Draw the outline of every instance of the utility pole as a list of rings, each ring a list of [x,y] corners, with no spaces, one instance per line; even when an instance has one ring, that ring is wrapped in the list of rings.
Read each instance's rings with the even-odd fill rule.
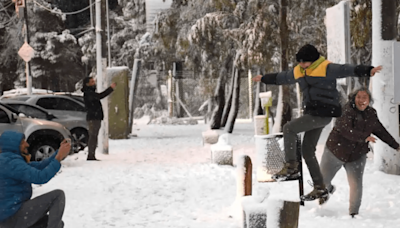
[[[15,3],[15,7],[18,17],[23,17],[24,19],[25,40],[24,45],[19,49],[18,53],[23,60],[25,61],[26,69],[25,74],[26,72],[26,82],[27,94],[30,95],[32,94],[32,76],[31,72],[30,61],[34,54],[34,50],[33,49],[29,44],[30,41],[29,32],[27,8],[25,1],[26,0],[13,0]],[[20,11],[23,10],[23,12]]]
[[[107,65],[107,55],[105,33],[105,27],[106,21],[104,16],[102,17],[101,15],[106,15],[106,0],[97,0],[95,5],[96,13],[96,25],[95,29],[96,35],[96,51],[97,85],[97,91],[102,92],[109,84],[105,74]],[[104,154],[108,154],[108,150],[109,146],[108,141],[108,98],[101,99],[104,114],[104,118],[99,134],[99,147],[100,151]]]
[[[26,69],[27,79],[26,83],[27,89],[27,94],[30,95],[32,94],[32,78],[30,61],[27,61],[26,64]],[[24,11],[25,29],[25,34],[26,40],[25,40],[28,45],[29,45],[30,41],[29,30],[27,7],[25,4]],[[26,0],[22,0],[20,1],[24,1]]]
[[[382,65],[383,68],[381,72],[371,78],[372,91],[375,102],[374,106],[383,125],[394,138],[399,142],[399,124],[398,120],[399,116],[398,104],[394,100],[394,95],[396,88],[393,82],[396,75],[394,75],[398,60],[393,58],[397,42],[396,41],[397,34],[396,1],[390,0],[372,0],[372,54],[372,65],[377,66]],[[374,146],[374,162],[377,168],[382,171],[389,174],[395,174],[400,175],[400,158],[397,151],[393,149],[381,140],[378,140]]]

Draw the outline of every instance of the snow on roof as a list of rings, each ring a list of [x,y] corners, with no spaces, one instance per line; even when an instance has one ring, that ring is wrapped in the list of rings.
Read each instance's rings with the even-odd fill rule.
[[[40,89],[32,88],[32,95],[45,95],[49,94],[62,95],[78,96],[82,96],[82,92],[81,94],[80,91],[72,92],[55,92],[51,90],[44,89]],[[27,95],[27,88],[17,88],[8,91],[4,91],[2,97],[1,95],[0,99],[7,98],[24,95]]]
[[[27,95],[28,93],[27,88],[18,88],[7,91],[4,91],[2,96],[0,98],[5,98],[17,96],[22,95]],[[50,94],[55,93],[51,90],[41,89],[32,88],[32,94]]]

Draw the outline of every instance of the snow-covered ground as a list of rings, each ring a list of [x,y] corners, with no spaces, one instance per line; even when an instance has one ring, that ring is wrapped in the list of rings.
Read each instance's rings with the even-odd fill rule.
[[[47,184],[40,186],[34,186],[34,196],[59,188],[65,190],[67,201],[64,219],[66,228],[106,228],[111,227],[128,228],[132,227],[161,228],[171,227],[178,228],[217,228],[228,227],[237,228],[241,227],[241,220],[230,216],[236,195],[236,171],[235,167],[210,164],[210,146],[202,144],[201,132],[208,128],[205,124],[197,125],[150,125],[136,126],[138,138],[123,140],[110,140],[110,148],[109,155],[98,154],[99,162],[86,162],[84,152],[71,156],[64,160],[61,172]],[[316,201],[306,203],[300,210],[299,227],[306,228],[355,227],[400,227],[400,176],[390,175],[374,170],[372,157],[367,164],[364,179],[364,195],[359,217],[352,220],[348,214],[348,186],[344,169],[339,171],[333,182],[338,189],[325,206],[320,207]],[[238,155],[248,154],[254,162],[255,156],[254,129],[252,122],[236,123],[231,139],[235,157],[234,164]],[[262,189],[269,188],[271,197],[290,200],[298,198],[298,186],[296,181],[277,183],[265,183],[260,187],[255,180],[255,169],[253,169],[253,180],[254,189]],[[318,158],[320,158],[329,129],[325,129],[318,145]],[[306,182],[311,178],[305,168],[305,193],[311,192],[311,187]]]

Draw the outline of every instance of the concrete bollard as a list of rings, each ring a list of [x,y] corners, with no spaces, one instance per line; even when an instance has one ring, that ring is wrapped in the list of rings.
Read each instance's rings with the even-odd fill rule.
[[[233,165],[233,149],[231,145],[229,145],[229,134],[223,134],[218,138],[218,142],[210,147],[211,149],[211,157],[212,162],[217,164],[220,165]]]
[[[217,131],[213,130],[209,130],[202,132],[203,144],[203,145],[206,144],[214,144],[218,142],[219,135]]]

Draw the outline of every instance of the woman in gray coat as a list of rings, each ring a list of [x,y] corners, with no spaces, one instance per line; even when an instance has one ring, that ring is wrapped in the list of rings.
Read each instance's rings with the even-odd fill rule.
[[[377,140],[370,134],[373,134],[394,149],[399,150],[399,145],[396,141],[384,127],[379,120],[375,109],[368,105],[373,101],[370,92],[365,88],[361,88],[350,94],[348,103],[344,106],[342,116],[336,120],[335,125],[327,140],[324,152],[321,160],[320,167],[325,185],[332,194],[336,188],[330,184],[335,175],[342,166],[345,168],[350,189],[350,199],[349,214],[353,217],[358,214],[361,203],[362,195],[362,184],[363,174],[366,162],[366,155],[369,151],[368,145],[369,141],[373,143]],[[318,201],[321,204],[325,203],[329,197],[329,196],[322,198]]]

